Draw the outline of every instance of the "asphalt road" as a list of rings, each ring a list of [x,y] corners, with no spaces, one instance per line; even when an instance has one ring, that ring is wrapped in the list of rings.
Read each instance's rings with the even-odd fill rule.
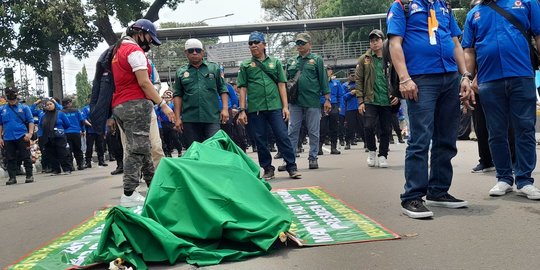
[[[469,202],[470,206],[464,209],[432,208],[435,218],[427,220],[413,220],[401,214],[399,195],[403,191],[404,144],[391,145],[388,169],[368,168],[365,162],[367,155],[358,145],[336,157],[327,153],[319,158],[320,170],[307,170],[307,154],[303,152],[298,161],[299,168],[304,177],[299,180],[290,180],[285,172],[278,172],[275,179],[270,182],[274,188],[302,187],[318,185],[403,237],[397,240],[307,248],[285,248],[265,256],[253,258],[242,262],[226,263],[201,269],[365,269],[538,269],[537,259],[540,252],[540,202],[529,200],[511,193],[503,197],[493,198],[488,196],[488,191],[495,183],[495,173],[473,174],[469,171],[478,162],[476,143],[472,141],[459,141],[459,154],[454,160],[454,180],[450,193]],[[24,177],[20,177],[19,184],[12,186],[0,185],[0,266],[4,267],[70,229],[92,215],[94,211],[108,205],[118,204],[122,189],[122,176],[110,176],[109,172],[114,169],[113,162],[108,168],[94,168],[76,172],[67,176],[52,176],[37,174],[35,184],[22,184]],[[186,263],[168,267],[152,265],[149,269],[196,269]],[[275,161],[274,166],[280,165],[281,161]],[[249,152],[251,157],[256,158],[256,154]]]

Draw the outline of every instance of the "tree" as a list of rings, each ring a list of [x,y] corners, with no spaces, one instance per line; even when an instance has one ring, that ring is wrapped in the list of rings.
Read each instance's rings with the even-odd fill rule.
[[[116,18],[120,22],[122,26],[126,27],[129,23],[141,18],[144,18],[154,22],[159,19],[159,10],[165,6],[175,10],[179,4],[185,2],[185,0],[154,0],[150,5],[148,2],[141,0],[88,0],[89,3],[95,11],[95,19],[94,23],[97,27],[100,34],[109,45],[113,45],[118,39],[118,37],[114,31],[111,24],[110,19],[111,16]],[[146,9],[146,15],[142,15]]]
[[[8,28],[0,31],[0,46],[8,49],[0,54],[1,57],[7,57],[21,61],[33,67],[37,74],[41,76],[47,76],[50,62],[52,67],[53,96],[63,98],[61,62],[61,54],[69,52],[80,58],[87,57],[89,51],[96,47],[100,40],[95,34],[97,28],[90,24],[89,9],[79,0],[28,0],[24,1],[4,1],[1,10],[3,16],[0,22],[3,26],[11,23]]]
[[[79,108],[83,107],[86,103],[88,99],[88,97],[91,93],[92,91],[92,87],[88,78],[88,76],[87,71],[85,66],[84,65],[82,69],[76,76],[76,90],[77,96],[75,101],[74,102],[74,107],[79,107]]]

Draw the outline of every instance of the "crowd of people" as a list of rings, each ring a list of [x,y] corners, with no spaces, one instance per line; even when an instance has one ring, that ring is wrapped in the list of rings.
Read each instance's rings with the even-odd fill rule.
[[[295,35],[297,55],[283,62],[267,53],[265,35],[257,31],[250,33],[247,44],[252,56],[241,63],[237,77],[227,82],[219,65],[204,59],[204,46],[199,39],[188,39],[183,50],[188,62],[176,71],[173,100],[165,100],[156,90],[155,68],[145,54],[152,46],[160,46],[155,24],[142,18],[130,26],[112,50],[112,60],[102,76],[113,73],[115,90],[112,96],[111,113],[104,133],[95,132],[88,105],[80,112],[72,107],[71,100],[46,100],[39,109],[40,100],[29,107],[19,104],[15,89],[6,89],[7,104],[2,107],[0,127],[3,137],[0,143],[5,152],[9,176],[8,185],[16,183],[15,175],[23,162],[26,169],[26,182],[32,182],[30,144],[36,126],[44,171],[59,174],[74,171],[74,158],[79,170],[91,167],[92,152],[95,146],[99,166],[106,166],[103,153],[107,141],[109,151],[119,163],[113,174],[124,172],[124,193],[121,198],[121,206],[142,205],[144,198],[136,189],[142,177],[149,186],[160,157],[178,155],[193,143],[205,141],[220,129],[225,130],[237,145],[245,151],[250,147],[256,152],[264,180],[274,178],[277,170],[272,164],[273,159],[284,159],[277,171],[286,171],[291,179],[301,178],[296,160],[308,143],[308,169],[319,169],[318,156],[324,154],[323,145],[330,145],[330,155],[340,155],[339,143],[347,150],[359,142],[364,144],[367,167],[388,167],[388,151],[395,130],[399,144],[407,141],[404,175],[405,179],[404,192],[400,195],[403,214],[412,218],[426,218],[434,215],[426,206],[457,208],[467,207],[468,202],[448,194],[453,176],[452,159],[457,153],[458,127],[461,111],[474,111],[479,146],[480,164],[473,168],[473,172],[496,170],[497,183],[488,193],[492,196],[501,196],[511,191],[515,183],[518,194],[534,200],[540,199],[540,190],[534,186],[531,174],[536,164],[535,120],[536,96],[528,40],[508,17],[508,13],[522,25],[527,25],[540,45],[540,5],[535,1],[473,1],[462,32],[447,1],[437,0],[419,0],[404,4],[397,1],[390,7],[387,18],[388,31],[374,30],[368,34],[370,47],[358,60],[356,67],[347,71],[347,78],[343,83],[334,77],[334,68],[311,50],[312,40],[308,32]],[[388,77],[390,67],[394,69],[398,79],[395,84]],[[83,158],[80,138],[86,138],[86,152]],[[490,31],[495,24],[501,31]]]

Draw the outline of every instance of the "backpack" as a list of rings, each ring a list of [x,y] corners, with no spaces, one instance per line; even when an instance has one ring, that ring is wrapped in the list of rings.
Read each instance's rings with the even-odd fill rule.
[[[97,134],[105,134],[105,127],[107,119],[112,115],[112,110],[111,106],[112,102],[112,97],[115,90],[114,79],[111,66],[113,55],[114,57],[115,46],[113,45],[104,51],[100,56],[96,64],[96,70],[92,85],[92,91],[90,103],[89,121],[92,123],[92,127]]]
[[[393,65],[389,49],[389,42],[388,37],[383,43],[383,58],[382,62],[385,75],[387,79],[390,94],[395,97],[401,99],[403,98],[399,90],[399,77]],[[409,15],[409,5],[411,4],[411,0],[394,0],[401,5],[404,11],[406,20],[408,19]],[[451,0],[444,0],[447,7],[451,12]]]

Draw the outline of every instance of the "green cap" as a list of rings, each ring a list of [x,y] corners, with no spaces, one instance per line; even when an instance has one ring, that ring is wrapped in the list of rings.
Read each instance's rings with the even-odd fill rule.
[[[311,36],[307,33],[303,32],[305,33],[301,33],[297,34],[295,41],[299,41],[299,40],[303,41],[307,43],[311,42]]]

